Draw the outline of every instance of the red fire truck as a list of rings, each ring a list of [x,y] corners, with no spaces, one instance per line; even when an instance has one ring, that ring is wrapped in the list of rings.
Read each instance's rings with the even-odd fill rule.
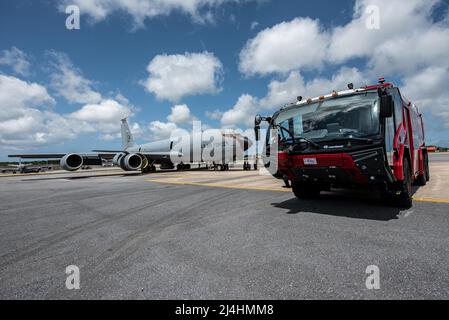
[[[270,117],[255,116],[256,140],[261,121],[265,121],[269,123],[264,154],[267,160],[272,155],[270,151],[271,142],[275,137],[277,141],[277,171],[273,174],[278,178],[282,177],[291,181],[293,192],[298,198],[310,198],[318,196],[321,191],[329,191],[333,188],[364,188],[379,189],[384,197],[401,207],[408,207],[412,205],[413,184],[423,186],[429,179],[429,160],[426,147],[423,120],[416,106],[402,95],[399,88],[381,78],[378,84],[355,89],[351,83],[348,90],[337,92],[305,100],[298,96],[297,102],[287,105]]]

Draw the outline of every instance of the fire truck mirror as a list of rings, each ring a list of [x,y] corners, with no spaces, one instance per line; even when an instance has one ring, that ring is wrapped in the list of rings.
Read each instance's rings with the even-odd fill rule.
[[[262,116],[258,115],[256,115],[255,120],[255,126],[259,126],[261,124],[262,120]]]
[[[380,97],[380,117],[383,118],[388,118],[392,117],[393,113],[393,97],[390,95],[384,95]]]

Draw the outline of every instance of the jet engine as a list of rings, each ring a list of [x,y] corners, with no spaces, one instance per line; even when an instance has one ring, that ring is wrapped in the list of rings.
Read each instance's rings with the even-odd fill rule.
[[[112,162],[114,166],[120,166],[121,168],[121,159],[127,154],[123,153],[117,153],[113,158]]]
[[[133,171],[138,170],[142,167],[143,161],[141,156],[137,154],[128,154],[126,155],[125,155],[120,158],[120,162],[119,164],[122,169],[126,171]]]
[[[60,167],[65,170],[70,171],[75,171],[79,169],[80,169],[83,164],[83,157],[77,154],[66,154],[60,161]]]

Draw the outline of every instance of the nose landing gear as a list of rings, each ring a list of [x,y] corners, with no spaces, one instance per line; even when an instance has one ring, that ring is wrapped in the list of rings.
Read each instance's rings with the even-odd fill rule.
[[[176,166],[177,171],[188,170],[191,168],[190,164],[187,164],[181,163]]]

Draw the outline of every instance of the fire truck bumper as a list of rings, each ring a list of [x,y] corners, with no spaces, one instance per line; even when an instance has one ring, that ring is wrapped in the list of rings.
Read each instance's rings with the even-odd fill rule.
[[[375,148],[356,152],[342,153],[303,155],[296,155],[280,154],[279,159],[279,164],[280,172],[288,177],[293,181],[298,181],[307,184],[319,184],[337,187],[337,186],[372,185],[379,185],[393,182],[393,177],[389,168],[382,148]]]

